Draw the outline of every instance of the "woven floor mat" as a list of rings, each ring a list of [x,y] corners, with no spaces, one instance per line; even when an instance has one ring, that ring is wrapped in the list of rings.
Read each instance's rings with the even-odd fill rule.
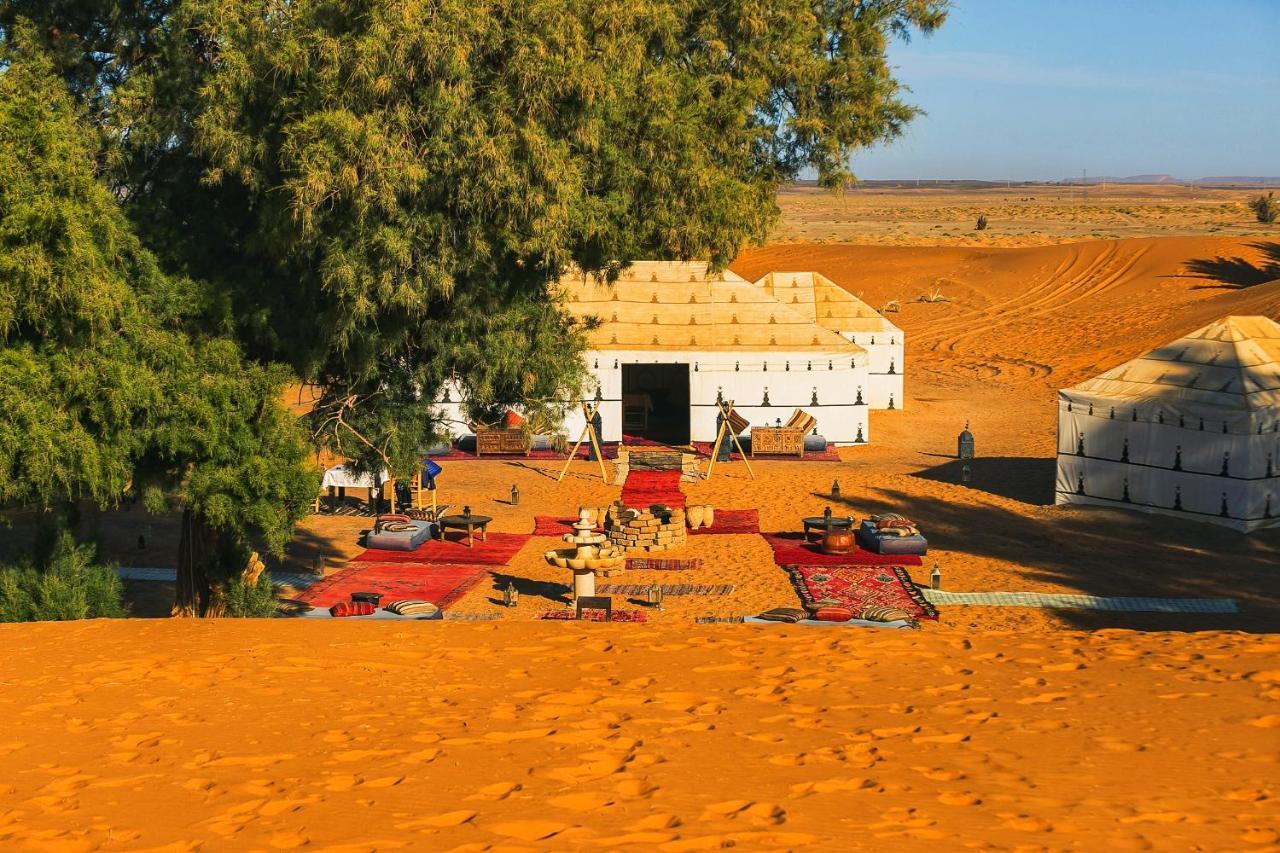
[[[1237,601],[1230,599],[1128,597],[1107,597],[1077,594],[1017,592],[953,592],[926,588],[921,590],[924,598],[934,605],[998,606],[1067,609],[1081,609],[1124,612],[1214,613],[1225,614],[1238,612]]]
[[[707,596],[719,596],[731,594],[735,589],[734,584],[661,584],[660,588],[665,596],[682,596],[686,595]],[[603,584],[597,588],[597,593],[603,595],[627,595],[636,596],[646,594],[651,585],[647,584]]]

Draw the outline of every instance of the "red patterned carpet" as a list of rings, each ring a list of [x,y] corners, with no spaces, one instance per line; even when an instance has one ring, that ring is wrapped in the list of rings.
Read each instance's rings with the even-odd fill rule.
[[[817,543],[807,543],[802,533],[761,533],[773,550],[775,562],[780,566],[795,565],[815,565],[824,566],[849,565],[872,566],[904,565],[915,566],[922,565],[921,557],[910,555],[882,555],[867,551],[859,547],[850,553],[841,555],[825,555]]]
[[[760,534],[758,513],[757,509],[726,510],[716,509],[714,516],[714,524],[710,527],[702,527],[688,531],[690,535],[741,534]]]
[[[413,552],[369,549],[353,558],[353,562],[495,565],[507,565],[529,538],[527,534],[489,533],[485,542],[476,537],[473,547],[466,546],[466,532],[449,531],[446,540],[430,540]]]
[[[681,472],[664,470],[639,470],[631,469],[628,474],[622,490],[622,502],[629,507],[643,508],[655,504],[664,504],[674,508],[685,506],[686,498],[680,487]]]
[[[489,575],[489,570],[473,565],[407,565],[403,563],[360,563],[336,573],[314,584],[297,597],[319,608],[326,608],[340,601],[349,601],[353,592],[373,592],[383,594],[382,605],[397,599],[420,599],[434,603],[442,609],[454,602]]]
[[[812,608],[820,601],[833,601],[851,610],[855,615],[868,605],[898,608],[918,618],[937,620],[937,610],[923,598],[905,570],[899,566],[789,565],[783,568],[790,574],[793,585],[804,604]]]

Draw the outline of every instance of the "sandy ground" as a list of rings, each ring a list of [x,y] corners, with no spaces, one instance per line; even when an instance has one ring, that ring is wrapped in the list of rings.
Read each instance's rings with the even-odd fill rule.
[[[0,847],[18,850],[229,850],[309,847],[322,850],[769,849],[873,850],[927,843],[992,850],[1256,850],[1277,845],[1277,638],[1234,634],[1062,633],[1050,636],[691,625],[676,632],[647,626],[187,622],[0,626],[0,644],[19,653],[0,656]]]
[[[1011,185],[1007,187],[967,188],[935,187],[924,181],[918,186],[907,183],[894,187],[860,185],[837,195],[813,186],[792,186],[779,193],[779,205],[784,214],[770,242],[854,243],[864,245],[908,246],[937,245],[993,247],[1048,245],[1094,239],[1157,236],[1266,236],[1275,230],[1259,224],[1245,203],[1268,190],[1157,185],[1092,185],[1084,192],[1080,186]],[[976,230],[978,216],[988,216],[988,229]]]
[[[1211,203],[1162,230],[1155,202],[1131,239],[1057,243],[1070,232],[1019,236],[1007,248],[930,235],[929,217],[896,199],[909,248],[884,244],[871,225],[828,204],[823,214],[863,243],[787,241],[743,253],[733,268],[750,278],[766,270],[817,269],[878,307],[896,298],[908,342],[906,410],[874,413],[870,446],[841,450],[841,463],[757,462],[754,481],[738,462],[687,488],[691,499],[725,508],[759,507],[764,530],[790,529],[825,506],[855,515],[895,508],[918,519],[934,546],[917,580],[937,561],[947,589],[1234,597],[1239,615],[1199,616],[952,607],[918,633],[693,624],[696,615],[738,615],[796,600],[758,536],[701,536],[666,556],[703,559],[701,572],[625,573],[619,583],[734,583],[732,597],[671,597],[647,626],[597,626],[530,622],[539,610],[565,606],[569,577],[540,558],[556,540],[538,537],[454,609],[497,616],[499,623],[136,622],[0,627],[0,847],[19,849],[259,849],[307,844],[320,849],[540,849],[881,848],[924,841],[985,849],[1280,849],[1276,794],[1280,530],[1242,536],[1204,524],[1118,511],[1052,507],[1055,391],[1228,313],[1280,313],[1280,233],[1205,236]],[[529,533],[535,514],[567,515],[618,496],[593,465],[576,462],[562,484],[556,464],[492,460],[446,464],[441,497],[495,518],[492,530]],[[86,516],[83,525],[124,565],[172,565],[177,546],[173,520],[135,511]],[[301,528],[284,567],[299,570],[323,554],[333,571],[356,553],[364,519],[314,517]],[[970,485],[960,484],[954,437],[970,419],[979,451]],[[136,612],[165,612],[166,586],[132,585]],[[0,535],[0,550],[23,547],[24,518]],[[497,606],[508,580],[523,592],[519,609]],[[783,228],[803,225],[804,212],[790,208]],[[1065,202],[1035,216],[1070,218]],[[506,503],[513,482],[525,496],[518,507]],[[914,301],[937,289],[947,302]]]

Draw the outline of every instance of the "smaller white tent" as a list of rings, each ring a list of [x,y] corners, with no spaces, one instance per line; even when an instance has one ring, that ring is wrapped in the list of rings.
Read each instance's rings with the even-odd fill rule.
[[[1060,393],[1056,502],[1130,508],[1217,523],[1243,532],[1280,525],[1280,325],[1265,316],[1230,316]]]

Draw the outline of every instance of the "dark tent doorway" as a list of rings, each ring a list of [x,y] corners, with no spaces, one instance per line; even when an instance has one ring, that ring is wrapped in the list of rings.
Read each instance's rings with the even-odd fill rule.
[[[640,364],[622,364],[623,408],[623,439],[639,439],[668,445],[688,445],[690,438],[690,372],[688,364],[676,363]]]

